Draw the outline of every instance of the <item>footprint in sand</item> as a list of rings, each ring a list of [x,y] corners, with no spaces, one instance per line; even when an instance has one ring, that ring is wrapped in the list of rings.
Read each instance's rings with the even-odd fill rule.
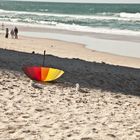
[[[83,137],[85,138],[81,138],[81,140],[93,140],[93,138],[89,137]]]

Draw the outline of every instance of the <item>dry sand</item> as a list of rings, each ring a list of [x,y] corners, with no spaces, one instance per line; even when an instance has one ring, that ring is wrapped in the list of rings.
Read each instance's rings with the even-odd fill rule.
[[[81,44],[77,44],[53,40],[21,37],[17,40],[13,39],[5,39],[1,34],[0,39],[0,85],[0,140],[139,140],[140,138],[140,89],[140,59],[125,57],[98,52],[87,49]],[[41,65],[43,57],[42,54],[45,49],[47,53],[45,64],[47,66],[63,69],[66,73],[54,83],[47,83],[42,85],[38,83],[33,83],[29,78],[25,76],[22,70],[22,66],[27,64],[34,65]],[[36,54],[31,54],[33,50]]]

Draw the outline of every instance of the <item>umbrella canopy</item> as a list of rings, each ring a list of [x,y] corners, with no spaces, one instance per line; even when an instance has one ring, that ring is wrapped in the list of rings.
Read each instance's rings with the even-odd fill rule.
[[[33,80],[38,81],[42,81],[46,82],[47,81],[51,81],[55,80],[61,76],[63,76],[61,75],[65,72],[62,70],[61,70],[53,68],[46,67],[34,66],[27,66],[23,67],[23,70],[26,75]]]

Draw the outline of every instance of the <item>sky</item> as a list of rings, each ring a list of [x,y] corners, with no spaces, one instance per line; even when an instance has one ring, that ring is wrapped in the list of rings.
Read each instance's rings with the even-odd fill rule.
[[[87,3],[87,2],[90,3],[140,3],[140,0],[17,0],[20,1],[44,1],[49,2],[47,1],[52,2],[74,2]]]

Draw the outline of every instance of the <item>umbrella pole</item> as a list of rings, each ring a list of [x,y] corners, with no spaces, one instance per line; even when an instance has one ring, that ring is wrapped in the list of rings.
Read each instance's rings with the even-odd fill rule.
[[[44,50],[43,62],[43,66],[45,66],[45,56],[46,50]]]

